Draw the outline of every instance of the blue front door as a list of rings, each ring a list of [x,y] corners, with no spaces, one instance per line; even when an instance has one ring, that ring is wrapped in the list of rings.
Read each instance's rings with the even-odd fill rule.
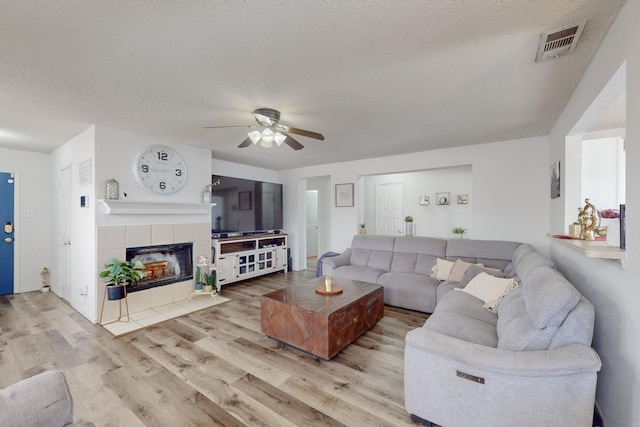
[[[14,290],[13,284],[14,276],[14,179],[13,174],[0,172],[0,295],[13,294]]]

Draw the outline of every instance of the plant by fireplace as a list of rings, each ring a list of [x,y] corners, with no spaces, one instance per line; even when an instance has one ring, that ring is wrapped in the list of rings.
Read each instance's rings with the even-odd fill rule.
[[[102,271],[99,276],[101,277],[108,288],[107,293],[109,300],[115,300],[124,298],[126,292],[124,287],[128,284],[132,284],[142,279],[144,275],[143,271],[145,267],[140,261],[133,263],[126,261],[122,261],[115,257],[106,262],[104,266],[106,270]]]

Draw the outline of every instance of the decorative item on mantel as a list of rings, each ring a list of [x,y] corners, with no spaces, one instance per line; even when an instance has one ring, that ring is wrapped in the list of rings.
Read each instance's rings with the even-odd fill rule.
[[[108,200],[118,200],[119,198],[119,185],[118,181],[113,178],[107,180],[105,186],[105,199]]]
[[[366,227],[364,223],[361,223],[359,227],[359,234],[367,234],[367,232]]]
[[[415,225],[413,222],[413,217],[409,215],[407,216],[406,216],[404,220],[405,222],[405,235],[408,236],[413,236],[415,233]]]
[[[579,213],[578,216],[578,222],[580,225],[580,240],[595,240],[594,234],[594,230],[598,225],[598,212],[595,206],[591,203],[589,198],[585,198],[585,206],[582,208],[578,208]]]
[[[207,203],[205,204],[211,203],[212,199],[212,193],[211,188],[212,190],[212,184],[210,184],[205,186],[205,189],[203,193],[203,203]]]

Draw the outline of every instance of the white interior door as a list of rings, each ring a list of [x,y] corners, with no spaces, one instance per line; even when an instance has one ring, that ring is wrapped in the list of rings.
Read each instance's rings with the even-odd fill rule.
[[[404,183],[382,183],[376,185],[376,234],[391,235],[398,235],[404,232],[403,227]]]
[[[307,257],[311,257],[318,256],[318,190],[308,190],[306,193],[306,230],[307,252]]]
[[[59,187],[60,187],[59,222],[58,232],[59,236],[60,258],[60,292],[59,296],[68,301],[71,299],[71,251],[70,228],[71,186],[71,166],[61,169]]]

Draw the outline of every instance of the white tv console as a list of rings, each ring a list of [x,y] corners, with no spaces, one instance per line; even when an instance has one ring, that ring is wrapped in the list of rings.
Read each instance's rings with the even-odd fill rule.
[[[212,256],[217,267],[217,279],[221,286],[243,280],[279,271],[287,272],[287,234],[268,234],[212,239]]]

